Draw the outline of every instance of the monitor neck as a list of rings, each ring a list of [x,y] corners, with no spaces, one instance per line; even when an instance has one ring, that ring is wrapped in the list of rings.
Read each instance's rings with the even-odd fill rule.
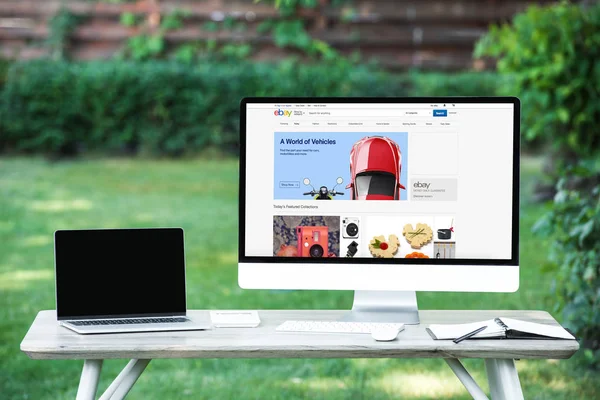
[[[383,322],[413,324],[419,324],[419,316],[417,303],[416,292],[412,291],[367,291],[357,290],[354,294],[354,300],[352,310],[344,316],[343,321],[368,322]]]

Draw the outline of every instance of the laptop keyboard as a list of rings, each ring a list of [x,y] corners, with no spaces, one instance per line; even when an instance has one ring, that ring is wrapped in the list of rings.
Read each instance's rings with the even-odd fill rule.
[[[67,321],[71,324],[77,326],[86,326],[109,325],[125,325],[129,324],[152,323],[183,323],[191,321],[184,317],[161,317],[159,318],[147,318],[125,319],[94,320],[74,321]]]

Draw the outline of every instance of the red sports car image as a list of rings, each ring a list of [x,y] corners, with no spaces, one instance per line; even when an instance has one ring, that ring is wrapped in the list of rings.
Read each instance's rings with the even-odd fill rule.
[[[351,200],[400,200],[400,190],[406,188],[400,182],[402,157],[398,144],[389,138],[380,136],[371,136],[363,138],[354,144],[350,153],[350,183],[345,187],[351,190]]]

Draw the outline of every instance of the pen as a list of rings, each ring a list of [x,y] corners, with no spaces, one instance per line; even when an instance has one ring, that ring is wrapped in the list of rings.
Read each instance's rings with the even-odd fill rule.
[[[458,343],[475,335],[481,332],[487,328],[487,326],[483,326],[483,327],[477,329],[460,337],[453,340],[453,342],[457,344]]]

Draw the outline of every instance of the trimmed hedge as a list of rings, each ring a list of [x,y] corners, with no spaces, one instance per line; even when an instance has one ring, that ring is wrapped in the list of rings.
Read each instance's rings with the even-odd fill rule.
[[[490,72],[468,72],[464,73],[453,74],[441,73],[410,73],[411,96],[498,96],[499,91],[509,80],[508,76]]]
[[[497,84],[496,75],[473,73],[455,75],[433,74],[414,74],[394,75],[344,63],[332,65],[299,65],[295,63],[265,64],[253,63],[225,64],[205,64],[193,67],[169,62],[150,62],[140,63],[116,61],[80,63],[39,61],[15,63],[9,70],[0,100],[0,152],[41,152],[55,154],[66,154],[87,151],[163,154],[172,156],[216,146],[226,151],[237,151],[239,123],[239,100],[246,96],[376,96],[493,95]]]

